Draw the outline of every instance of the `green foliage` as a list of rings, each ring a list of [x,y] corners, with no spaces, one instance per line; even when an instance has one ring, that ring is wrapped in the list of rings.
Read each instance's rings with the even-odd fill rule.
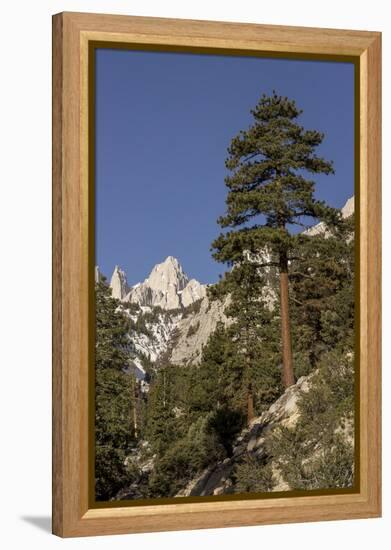
[[[237,435],[244,425],[244,416],[240,411],[231,409],[227,406],[224,406],[215,410],[210,416],[208,424],[208,428],[216,434],[217,440],[224,449],[227,456],[232,456],[233,443]]]
[[[334,438],[331,447],[323,449],[322,452],[315,456],[309,465],[302,466],[304,485],[311,489],[318,488],[347,488],[353,486],[354,476],[354,450],[353,445],[347,443],[341,435],[337,434]]]
[[[126,373],[107,368],[96,371],[96,432],[96,440],[99,445],[110,445],[116,448],[126,449],[130,447],[133,440],[133,429],[132,406],[134,391],[134,379]]]
[[[170,366],[159,368],[154,380],[152,382],[149,394],[146,427],[146,437],[150,441],[153,454],[162,455],[168,449],[177,436],[176,429],[176,418],[174,409],[176,405],[175,384],[175,368]]]
[[[200,366],[193,369],[191,384],[189,387],[189,406],[192,411],[208,412],[214,408],[224,405],[228,402],[237,388],[237,384],[234,371],[230,369],[234,356],[234,346],[231,340],[228,336],[226,330],[220,321],[216,327],[215,331],[211,334],[207,343],[203,349]]]
[[[279,320],[276,314],[275,294],[274,287],[270,284],[272,273],[263,273],[256,262],[246,259],[227,273],[218,284],[209,289],[209,295],[211,299],[222,299],[229,294],[229,304],[225,310],[226,315],[231,318],[231,323],[224,333],[224,345],[229,351],[229,360],[224,361],[225,368],[222,378],[228,386],[230,399],[234,400],[236,407],[246,410],[249,390],[253,395],[256,414],[260,414],[282,391],[278,367],[281,355],[280,349]],[[212,343],[212,353],[216,353]]]
[[[314,182],[304,177],[304,173],[333,173],[332,163],[325,160],[314,153],[323,140],[323,134],[315,130],[306,130],[296,122],[302,112],[296,106],[295,102],[274,93],[270,97],[263,95],[252,113],[254,121],[248,130],[242,131],[231,141],[226,162],[226,166],[231,173],[225,180],[228,190],[226,214],[218,220],[223,228],[231,227],[235,230],[221,234],[213,243],[214,257],[219,261],[231,264],[243,261],[243,251],[249,251],[254,254],[266,249],[275,257],[261,263],[265,267],[272,265],[279,267],[281,253],[287,255],[296,243],[296,236],[288,232],[287,227],[293,225],[303,226],[303,220],[310,218],[324,220],[331,224],[336,223],[340,216],[339,212],[314,198]]]
[[[274,483],[271,465],[248,453],[243,460],[236,466],[235,473],[235,493],[258,493],[271,491],[273,489]]]
[[[150,479],[149,489],[152,496],[172,496],[183,487],[198,473],[208,465],[231,454],[233,441],[243,426],[243,415],[225,395],[226,387],[223,380],[219,380],[220,373],[214,369],[217,360],[222,367],[225,355],[223,349],[227,341],[224,337],[224,328],[220,325],[204,350],[201,366],[180,367],[172,365],[161,366],[154,376],[149,394],[148,415],[146,435],[151,444],[151,451],[155,456],[155,467]]]
[[[354,394],[354,372],[351,354],[342,347],[338,350],[325,354],[322,360],[318,371],[313,375],[309,392],[302,394],[299,403],[300,418],[293,428],[279,426],[268,437],[268,447],[274,463],[280,470],[283,477],[293,489],[310,489],[348,487],[352,485],[354,473],[353,440]]]
[[[95,486],[96,501],[106,501],[114,498],[117,492],[127,485],[132,483],[137,478],[134,473],[125,466],[126,453],[121,449],[117,449],[110,445],[106,446],[96,445],[95,454],[95,469],[96,473]]]
[[[234,318],[237,330],[236,337],[245,359],[246,366],[243,371],[243,382],[250,400],[253,394],[252,381],[254,376],[256,343],[262,342],[270,349],[265,349],[267,371],[271,364],[281,363],[282,351],[280,343],[280,359],[272,358],[271,354],[276,354],[276,332],[271,329],[270,295],[265,292],[267,285],[272,286],[278,273],[287,273],[297,250],[308,237],[290,232],[289,228],[296,225],[302,227],[306,219],[323,220],[333,227],[340,223],[340,213],[314,197],[315,182],[305,178],[306,174],[317,173],[329,174],[333,172],[332,163],[316,155],[315,151],[324,138],[323,134],[314,130],[306,130],[296,122],[302,112],[296,106],[295,102],[273,92],[272,96],[263,95],[252,113],[254,122],[247,131],[241,131],[230,143],[226,165],[230,173],[224,180],[228,190],[225,215],[217,220],[223,229],[231,228],[221,234],[212,244],[213,257],[233,268],[223,279],[211,294],[229,292],[233,300],[227,314]],[[294,379],[293,365],[285,358],[284,370],[289,380]],[[290,331],[285,331],[285,357],[291,349]],[[291,325],[287,304],[281,302],[281,313]],[[272,393],[276,394],[279,388],[275,380]],[[278,296],[278,291],[274,284],[274,297]],[[272,381],[269,371],[267,378]]]
[[[118,308],[118,301],[111,298],[109,289],[103,282],[96,285],[96,338],[95,361],[96,366],[95,377],[95,483],[97,500],[107,500],[115,496],[116,492],[132,479],[125,465],[126,454],[135,443],[133,423],[134,393],[134,379],[124,371],[128,363],[130,350],[127,332],[129,326],[126,319]]]
[[[303,238],[296,250],[290,273],[292,330],[295,353],[295,363],[297,376],[305,375],[315,368],[323,354],[334,349],[341,342],[349,343],[353,348],[354,316],[354,242],[351,231],[354,220],[353,216],[340,224],[333,234]]]
[[[136,315],[137,314],[141,311],[141,307],[136,303],[130,302],[121,302],[121,307],[132,315]]]
[[[217,284],[208,288],[209,299],[225,301],[229,326],[219,323],[203,349],[199,365],[171,365],[169,358],[180,333],[174,332],[168,349],[155,363],[138,352],[151,387],[143,397],[127,368],[134,353],[129,336],[133,331],[153,339],[153,325],[179,317],[184,318],[200,313],[202,301],[168,312],[158,307],[144,313],[138,305],[114,301],[105,282],[97,283],[96,290],[96,493],[98,501],[114,498],[119,490],[137,481],[140,495],[151,497],[173,497],[205,469],[232,456],[235,440],[245,425],[248,404],[252,398],[256,416],[266,410],[282,393],[279,276],[280,271],[289,273],[290,316],[295,370],[296,377],[312,373],[310,390],[299,399],[300,416],[294,427],[278,426],[266,434],[267,456],[260,459],[250,452],[236,465],[232,475],[234,492],[263,492],[273,490],[273,465],[294,490],[351,486],[354,477],[353,454],[354,381],[352,356],[354,327],[354,217],[342,221],[339,212],[314,198],[314,183],[308,174],[333,172],[332,164],[314,153],[324,138],[320,132],[303,128],[298,122],[301,112],[292,101],[274,93],[271,97],[263,96],[253,111],[253,125],[234,137],[228,149],[226,186],[228,191],[225,215],[218,220],[224,232],[211,244],[214,258],[230,268]],[[324,220],[328,234],[312,235],[291,231],[292,224],[302,229],[312,220]],[[138,471],[140,457],[154,464],[150,474]],[[186,336],[191,337],[199,329],[199,322],[192,321]],[[129,454],[136,458],[129,467]],[[143,448],[140,437],[148,442]]]
[[[198,330],[200,325],[200,324],[199,320],[197,323],[190,325],[190,326],[187,332],[187,336],[188,338],[192,336],[197,333]]]
[[[201,471],[208,465],[224,458],[225,454],[224,450],[217,440],[216,434],[210,430],[209,423],[209,415],[197,419],[189,428],[185,436],[172,445],[163,456],[158,459],[153,473],[150,479],[150,491],[152,496],[173,496],[181,489],[199,472]]]
[[[118,370],[122,370],[127,365],[129,353],[131,349],[128,336],[129,326],[129,322],[120,310],[120,305],[119,301],[111,297],[111,292],[104,282],[101,282],[96,285],[96,338],[95,361],[96,369],[109,368]]]
[[[181,316],[184,318],[188,317],[189,315],[193,315],[199,313],[201,307],[202,299],[199,299],[188,306],[182,310],[183,315]]]

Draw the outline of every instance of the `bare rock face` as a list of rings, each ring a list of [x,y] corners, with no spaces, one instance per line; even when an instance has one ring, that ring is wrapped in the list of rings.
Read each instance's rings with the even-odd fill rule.
[[[95,267],[94,276],[95,284],[97,284],[102,281],[102,275],[100,271],[99,266],[96,265]]]
[[[269,431],[278,425],[289,427],[293,427],[299,419],[298,398],[304,393],[309,392],[313,372],[309,376],[300,378],[295,384],[287,389],[261,416],[254,418],[250,426],[242,431],[238,437],[235,444],[232,457],[226,459],[210,466],[203,471],[175,496],[202,496],[228,494],[232,492],[233,482],[231,478],[238,463],[246,454],[252,454],[261,458],[266,454],[265,443],[266,436]],[[273,476],[276,481],[272,491],[283,491],[291,489],[283,478],[277,468],[273,467]]]
[[[341,210],[342,216],[343,218],[347,218],[354,214],[355,201],[354,196],[350,198],[349,198]]]
[[[177,292],[182,291],[190,280],[184,272],[178,260],[172,256],[168,256],[164,262],[155,266],[151,272],[148,278],[145,282],[152,289],[158,292],[169,293],[173,290]]]
[[[326,224],[323,222],[321,222],[307,229],[303,233],[309,236],[314,236],[322,234],[326,234],[326,236],[329,234],[327,228]],[[346,219],[347,218],[354,214],[354,205],[355,203],[354,196],[350,197],[342,208],[341,211],[342,218]]]
[[[171,362],[175,364],[198,364],[200,360],[203,346],[207,343],[209,337],[215,330],[218,322],[222,322],[225,326],[230,322],[224,313],[224,311],[228,304],[227,299],[225,302],[217,301],[210,301],[206,296],[200,303],[199,310],[191,315],[182,318],[177,325],[177,339],[171,353]]]
[[[177,260],[170,255],[164,262],[156,265],[152,270],[149,276],[144,282],[137,285],[130,290],[127,300],[133,303],[137,303],[141,306],[158,306],[164,309],[176,309],[181,307],[180,294],[188,283],[188,279],[181,266]]]
[[[112,293],[113,298],[115,298],[119,300],[123,300],[127,294],[129,290],[128,286],[125,272],[117,265],[116,265],[110,281],[110,286]]]
[[[328,233],[327,232],[327,227],[326,225],[323,221],[307,229],[303,232],[306,235],[310,236],[314,236],[324,234]]]
[[[199,300],[206,297],[206,286],[201,284],[196,279],[191,279],[187,284],[181,293],[181,301],[184,308]]]
[[[124,300],[136,303],[141,306],[160,307],[166,310],[171,310],[189,306],[206,295],[206,287],[194,279],[190,280],[184,272],[182,266],[175,257],[168,256],[165,261],[155,266],[146,280],[131,288]]]

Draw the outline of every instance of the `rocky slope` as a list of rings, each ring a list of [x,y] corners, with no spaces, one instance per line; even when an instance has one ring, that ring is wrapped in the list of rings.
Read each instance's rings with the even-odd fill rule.
[[[299,417],[298,404],[298,399],[301,394],[308,392],[312,375],[298,379],[296,384],[288,388],[282,396],[272,404],[270,408],[261,415],[253,420],[250,427],[243,430],[235,442],[232,457],[208,467],[195,479],[190,482],[185,489],[179,492],[176,496],[202,496],[228,494],[233,492],[235,467],[247,455],[263,458],[266,454],[265,443],[266,436],[270,430],[279,425],[292,428],[296,423]],[[290,490],[289,486],[281,476],[277,468],[273,467],[274,486],[272,491],[281,491]]]
[[[113,296],[122,302],[123,308],[133,323],[133,328],[130,333],[130,339],[134,347],[133,362],[137,373],[142,379],[143,375],[142,357],[146,357],[155,364],[162,356],[177,365],[197,364],[200,359],[203,347],[219,321],[227,325],[229,321],[223,312],[228,304],[217,301],[209,302],[207,295],[207,286],[189,278],[176,258],[168,256],[163,262],[155,265],[146,279],[132,287],[128,286],[126,273],[117,265],[109,282]],[[351,197],[341,210],[343,218],[347,218],[354,213],[354,197]],[[322,222],[305,231],[309,236],[325,232],[325,227]],[[272,308],[276,298],[272,287],[265,288],[265,297]],[[96,266],[95,278],[100,281],[101,273]]]
[[[139,379],[143,379],[144,368],[142,359],[147,357],[150,362],[156,364],[164,355],[169,362],[179,365],[195,364],[199,362],[203,347],[207,342],[210,335],[215,329],[219,321],[227,324],[228,320],[224,314],[225,305],[218,301],[210,303],[207,297],[183,309],[171,310],[166,310],[156,307],[141,306],[136,311],[127,309],[125,304],[121,307],[124,313],[128,316],[132,323],[132,328],[128,336],[133,346],[132,361]]]
[[[117,265],[110,280],[111,294],[119,300],[119,306],[128,317],[131,325],[129,336],[133,348],[129,362],[129,370],[136,374],[146,401],[149,388],[149,375],[168,363],[180,366],[199,364],[203,348],[219,322],[227,325],[229,321],[224,313],[229,302],[209,301],[205,286],[187,276],[177,259],[170,256],[163,262],[156,265],[144,281],[132,287],[128,286],[126,275]],[[173,487],[172,494],[185,487],[174,496],[204,496],[246,492],[241,484],[243,468],[249,463],[261,465],[259,472],[267,472],[269,486],[259,491],[286,491],[295,487],[295,480],[285,468],[285,462],[278,462],[278,456],[271,444],[280,431],[272,431],[280,427],[295,428],[299,431],[301,425],[307,421],[305,413],[300,417],[299,398],[304,394],[308,394],[305,399],[311,399],[316,386],[315,379],[311,380],[315,373],[301,378],[292,386],[261,415],[255,418],[249,427],[241,431],[231,447],[231,439],[223,454],[210,455],[207,448],[208,460],[204,461]],[[144,498],[142,488],[148,487],[149,479],[160,466],[147,441],[141,441],[126,460],[140,473],[134,483],[118,493],[117,499]],[[271,280],[265,287],[266,297],[271,310],[277,297],[273,290],[275,283]],[[341,428],[344,441],[352,448],[352,422],[350,421]],[[354,213],[354,200],[352,196],[342,209],[342,215],[345,219]],[[327,228],[321,223],[306,231],[308,235],[326,234]],[[311,458],[323,457],[325,446],[317,446],[313,452],[310,448]],[[286,461],[291,466],[294,454],[288,448]],[[173,407],[175,415],[181,416],[181,408]],[[308,468],[309,458],[305,457],[301,464]],[[98,267],[95,276],[97,281],[102,280]],[[315,433],[318,437],[319,423],[316,417]],[[175,369],[186,376],[187,372],[181,369]],[[197,455],[193,448],[188,456]],[[199,469],[209,464],[201,473]],[[269,257],[265,254],[263,258],[268,261]],[[270,279],[274,273],[270,270]],[[191,441],[197,440],[191,435]]]
[[[216,328],[218,321],[226,325],[229,321],[223,312],[227,306],[227,302],[213,301],[211,303],[207,297],[200,302],[199,308],[189,315],[183,317],[178,321],[176,338],[170,354],[170,359],[172,363],[177,364],[188,364],[186,363],[198,364],[201,357],[202,349]]]
[[[200,358],[202,347],[207,341],[219,321],[227,323],[224,311],[226,305],[219,302],[210,303],[206,294],[207,286],[189,278],[176,258],[169,256],[165,261],[155,266],[146,280],[131,287],[128,286],[126,274],[118,265],[115,268],[110,281],[111,295],[122,302],[121,308],[130,319],[133,326],[129,336],[133,346],[132,363],[138,377],[144,379],[143,356],[155,364],[163,355],[168,354],[167,359],[176,364],[197,363]],[[97,266],[95,279],[99,280],[101,275]]]
[[[129,338],[133,349],[130,360],[130,364],[139,380],[144,380],[145,376],[145,370],[144,363],[146,358],[149,363],[154,364],[167,352],[171,344],[174,332],[183,315],[182,311],[165,311],[159,308],[152,308],[144,305],[136,310],[123,309],[124,314],[130,319],[132,328],[129,333]]]

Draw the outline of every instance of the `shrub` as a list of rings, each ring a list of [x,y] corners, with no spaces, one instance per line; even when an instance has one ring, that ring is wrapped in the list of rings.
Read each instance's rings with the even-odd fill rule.
[[[164,496],[172,497],[190,481],[194,476],[208,465],[223,459],[226,455],[224,449],[218,441],[215,433],[209,429],[209,417],[201,417],[191,425],[185,437],[173,444],[161,458],[157,460],[153,474],[151,475],[149,483],[150,495],[154,497]]]
[[[235,493],[258,493],[271,491],[274,485],[271,465],[265,462],[260,460],[254,455],[247,454],[242,462],[237,465],[235,471]]]
[[[190,326],[187,332],[187,336],[188,338],[192,336],[197,333],[198,330],[200,326],[200,322],[199,321],[195,324]]]
[[[312,379],[310,390],[301,396],[298,403],[300,415],[299,419],[294,427],[279,426],[268,435],[266,443],[275,464],[280,470],[283,477],[293,489],[320,489],[352,486],[354,473],[353,425],[354,419],[354,374],[352,358],[343,349],[325,354],[318,370]]]

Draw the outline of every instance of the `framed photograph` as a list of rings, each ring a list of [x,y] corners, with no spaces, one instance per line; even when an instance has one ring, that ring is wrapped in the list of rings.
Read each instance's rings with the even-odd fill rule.
[[[380,370],[381,226],[381,34],[376,32],[303,28],[74,13],[60,13],[53,17],[53,532],[62,537],[373,517],[381,514]]]

